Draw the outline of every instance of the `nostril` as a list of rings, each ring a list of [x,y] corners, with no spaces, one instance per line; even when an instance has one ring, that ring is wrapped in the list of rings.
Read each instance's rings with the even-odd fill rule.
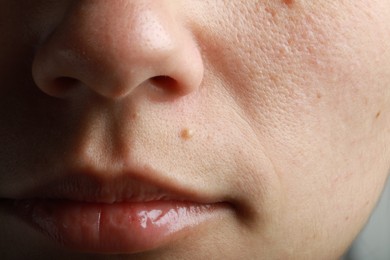
[[[54,80],[54,82],[55,86],[62,89],[63,88],[67,88],[76,85],[78,82],[78,80],[74,78],[68,77],[59,77]]]
[[[150,81],[154,89],[165,94],[172,94],[176,93],[181,90],[180,89],[176,80],[168,76],[163,75],[159,76],[156,76],[151,78]]]
[[[57,77],[51,82],[50,91],[54,96],[63,97],[61,96],[66,96],[68,92],[69,92],[77,86],[80,82],[80,81],[74,78],[70,77]]]

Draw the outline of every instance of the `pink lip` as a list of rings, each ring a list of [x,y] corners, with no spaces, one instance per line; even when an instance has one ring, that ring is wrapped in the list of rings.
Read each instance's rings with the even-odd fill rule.
[[[169,200],[160,200],[144,202],[131,202],[99,203],[52,199],[33,199],[31,200],[17,200],[15,204],[17,211],[32,225],[51,238],[69,248],[79,251],[103,253],[133,253],[155,249],[171,242],[187,234],[206,221],[218,217],[218,209],[224,208],[222,203],[207,204]]]
[[[69,249],[82,252],[118,254],[128,254],[147,251],[171,245],[176,241],[195,233],[202,226],[218,222],[226,211],[232,209],[229,202],[221,202],[220,196],[214,195],[207,190],[197,189],[179,182],[175,179],[167,179],[163,173],[140,167],[132,166],[132,171],[121,172],[85,171],[70,170],[58,173],[50,180],[40,179],[37,185],[9,195],[4,198],[6,205],[11,206],[11,210],[33,227],[38,231]]]

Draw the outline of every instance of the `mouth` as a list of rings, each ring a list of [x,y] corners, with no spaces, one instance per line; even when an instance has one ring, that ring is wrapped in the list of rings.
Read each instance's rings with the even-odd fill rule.
[[[174,241],[186,235],[208,220],[218,217],[218,210],[223,205],[211,204],[201,204],[193,202],[171,201],[160,201],[138,202],[98,203],[58,200],[37,199],[15,201],[14,205],[16,210],[24,219],[38,230],[59,243],[68,248],[79,251],[101,253],[135,253],[154,249]]]
[[[44,186],[49,188],[43,188],[16,199],[6,199],[9,208],[20,218],[37,230],[66,248],[81,252],[119,254],[129,254],[148,251],[169,245],[180,239],[188,236],[202,226],[214,221],[219,221],[224,213],[229,207],[228,203],[207,199],[192,195],[129,179],[97,185],[91,178],[68,178],[67,181]]]

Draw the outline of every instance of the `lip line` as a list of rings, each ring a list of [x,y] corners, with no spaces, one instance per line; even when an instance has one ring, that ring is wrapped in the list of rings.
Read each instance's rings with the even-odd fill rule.
[[[224,202],[202,203],[193,201],[185,200],[166,199],[162,200],[141,200],[117,201],[108,203],[99,201],[87,201],[73,200],[57,198],[56,199],[50,198],[30,198],[28,199],[0,199],[0,203],[2,202],[6,202],[15,206],[17,206],[20,204],[46,203],[56,203],[77,204],[81,206],[83,205],[87,206],[90,205],[94,205],[98,206],[99,205],[103,206],[127,205],[131,206],[138,205],[145,205],[158,203],[169,204],[178,204],[176,203],[183,204],[205,206],[222,205],[226,205],[229,203]]]
[[[177,182],[173,182],[169,179],[158,178],[162,174],[152,173],[155,178],[146,179],[142,174],[133,172],[122,174],[114,175],[114,177],[105,177],[111,175],[102,173],[98,174],[91,172],[74,172],[70,174],[62,174],[63,177],[51,180],[24,191],[15,196],[5,197],[5,198],[17,200],[34,199],[57,199],[84,202],[97,203],[135,202],[162,201],[170,201],[191,202],[199,204],[211,204],[224,202],[220,197],[210,196],[207,191],[191,189]]]

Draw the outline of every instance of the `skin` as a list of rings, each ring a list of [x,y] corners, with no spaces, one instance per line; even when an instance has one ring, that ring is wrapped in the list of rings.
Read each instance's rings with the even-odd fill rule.
[[[131,256],[110,256],[114,258],[177,259],[336,259],[343,254],[363,226],[376,203],[388,175],[390,152],[390,7],[388,0],[305,1],[118,1],[101,0],[87,1],[20,1],[0,1],[0,198],[17,198],[23,192],[46,180],[58,178],[58,169],[65,167],[91,169],[97,174],[108,174],[112,177],[128,163],[139,161],[161,173],[160,178],[206,195],[216,201],[224,201],[233,206],[218,220],[207,224],[183,239],[158,249]],[[67,251],[6,213],[0,210],[0,253],[7,257],[39,257],[108,258]]]

